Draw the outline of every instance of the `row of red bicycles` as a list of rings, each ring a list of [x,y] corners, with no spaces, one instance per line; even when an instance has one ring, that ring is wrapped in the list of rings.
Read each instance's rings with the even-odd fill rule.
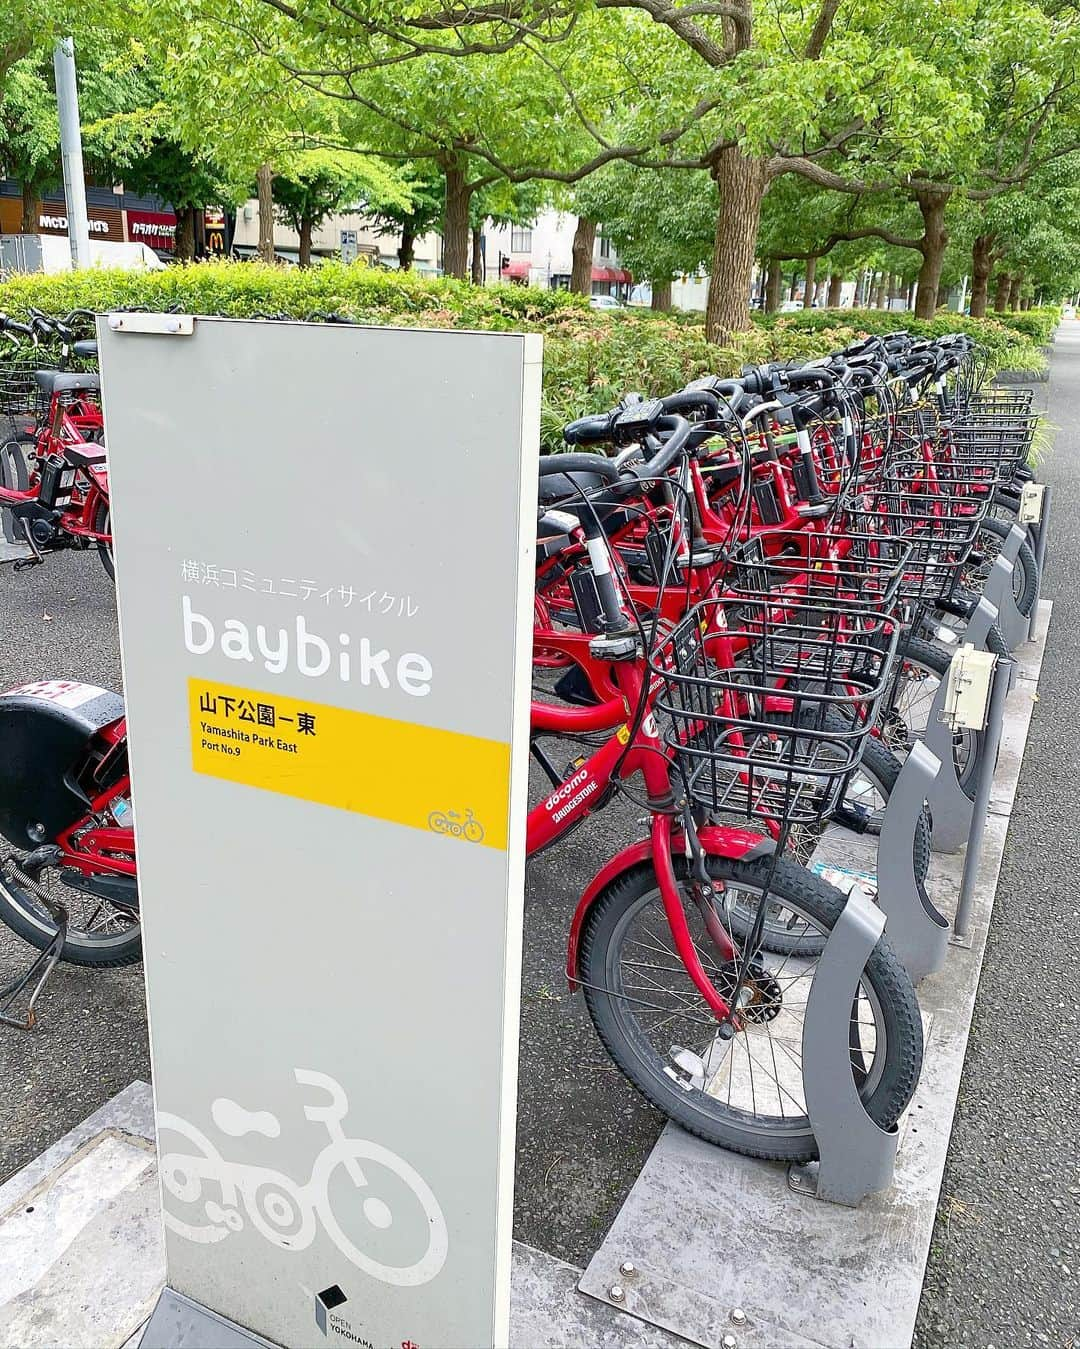
[[[94,317],[87,311],[74,311],[61,320],[32,310],[26,323],[0,313],[0,497],[6,541],[23,546],[24,555],[12,559],[15,570],[42,564],[47,553],[68,548],[96,550],[110,578],[114,577],[110,507],[99,377],[96,372],[97,342],[76,335]]]
[[[905,756],[920,737],[957,640],[1018,509],[1036,420],[1027,394],[989,389],[978,353],[962,335],[925,343],[898,332],[809,364],[746,369],[740,379],[701,378],[661,399],[628,395],[614,409],[567,425],[565,452],[541,458],[538,496],[531,733],[534,774],[527,836],[530,855],[552,846],[618,797],[630,800],[648,828],[604,861],[586,887],[569,924],[567,971],[615,1064],[662,1113],[711,1142],[756,1156],[800,1161],[817,1155],[801,1068],[808,999],[847,897],[821,850],[829,830],[877,834]],[[115,695],[51,680],[0,696],[0,734],[12,751],[0,768],[0,831],[12,847],[0,864],[0,917],[42,952],[7,1000],[39,986],[57,958],[106,967],[140,958],[137,881],[122,701]],[[852,1005],[847,1037],[853,1081],[869,1117],[889,1129],[912,1097],[922,1064],[922,1026],[912,983],[883,936],[865,964]],[[1013,571],[1016,605],[1031,608],[1038,588],[1034,553],[1023,548]],[[981,747],[978,731],[954,736],[957,777],[971,786]],[[931,823],[925,810],[911,837],[914,872],[926,875]]]

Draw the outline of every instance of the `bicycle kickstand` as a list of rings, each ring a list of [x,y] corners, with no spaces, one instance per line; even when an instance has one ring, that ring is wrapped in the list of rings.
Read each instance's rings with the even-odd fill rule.
[[[37,883],[37,878],[44,866],[50,864],[59,850],[53,845],[45,845],[24,859],[19,868],[33,887],[36,898],[42,903],[57,925],[57,931],[47,946],[36,955],[27,968],[0,989],[0,1024],[31,1031],[36,1023],[36,1003],[60,958],[66,938],[69,914],[66,906],[49,896]],[[13,1015],[12,1010],[20,995],[32,985],[24,1016]]]
[[[0,989],[0,1024],[31,1031],[36,1025],[36,1002],[58,961],[66,938],[66,916],[49,945],[36,956],[26,970]],[[19,997],[32,982],[33,987],[23,1016],[13,1015],[11,1010]]]
[[[31,557],[18,559],[14,562],[13,570],[17,572],[29,567],[43,564],[44,557],[33,537],[28,520],[24,517],[18,521],[21,527],[27,543],[31,551]]]

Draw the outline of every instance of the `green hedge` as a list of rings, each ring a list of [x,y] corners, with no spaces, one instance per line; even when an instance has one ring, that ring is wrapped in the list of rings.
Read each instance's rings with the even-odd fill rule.
[[[0,284],[0,310],[18,318],[31,306],[56,315],[78,308],[100,311],[128,306],[238,317],[268,316],[307,319],[334,314],[367,323],[538,332],[545,337],[543,440],[550,448],[561,444],[560,428],[570,418],[609,407],[628,389],[657,394],[669,392],[702,373],[738,374],[742,364],[781,359],[807,359],[834,351],[866,333],[891,331],[901,326],[930,336],[959,329],[973,333],[987,349],[994,368],[1041,368],[1042,358],[1029,335],[1018,326],[948,315],[926,322],[888,311],[815,310],[756,317],[754,327],[723,348],[706,342],[700,317],[659,315],[645,310],[593,311],[583,297],[510,285],[487,287],[332,262],[309,270],[285,269],[253,263],[214,262],[147,273],[92,270],[55,276],[28,275]],[[1009,317],[1029,321],[1037,311]]]

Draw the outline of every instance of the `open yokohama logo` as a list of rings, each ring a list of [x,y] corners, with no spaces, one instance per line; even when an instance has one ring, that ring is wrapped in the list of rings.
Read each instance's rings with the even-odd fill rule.
[[[304,1105],[304,1117],[325,1127],[328,1140],[313,1160],[309,1177],[301,1182],[271,1168],[227,1160],[200,1128],[169,1112],[158,1113],[166,1227],[179,1236],[201,1244],[221,1242],[249,1227],[281,1250],[293,1252],[307,1249],[321,1229],[349,1263],[380,1282],[403,1287],[423,1285],[439,1275],[448,1254],[448,1231],[441,1207],[427,1183],[407,1161],[378,1143],[346,1136],[341,1125],[349,1106],[343,1087],[327,1074],[296,1068],[296,1083],[329,1094],[328,1103]],[[280,1137],[281,1122],[269,1111],[247,1109],[227,1098],[217,1098],[210,1108],[217,1131],[232,1139],[256,1134],[271,1140]],[[346,1230],[334,1210],[334,1196],[338,1201],[348,1185],[363,1195]],[[407,1262],[380,1258],[392,1250],[397,1258],[408,1247]],[[174,1151],[170,1134],[179,1136],[184,1143]]]

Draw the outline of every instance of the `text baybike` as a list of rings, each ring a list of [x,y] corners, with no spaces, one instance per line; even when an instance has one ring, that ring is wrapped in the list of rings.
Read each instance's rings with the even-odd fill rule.
[[[395,686],[411,696],[422,697],[430,693],[433,668],[429,658],[412,650],[395,655],[387,648],[376,647],[368,638],[342,632],[330,639],[310,630],[302,614],[297,615],[292,629],[250,624],[238,618],[213,619],[194,610],[189,595],[182,595],[184,643],[188,652],[199,657],[218,649],[226,658],[249,664],[260,664],[271,674],[280,675],[291,667],[304,677],[318,679],[325,677],[388,690]]]

